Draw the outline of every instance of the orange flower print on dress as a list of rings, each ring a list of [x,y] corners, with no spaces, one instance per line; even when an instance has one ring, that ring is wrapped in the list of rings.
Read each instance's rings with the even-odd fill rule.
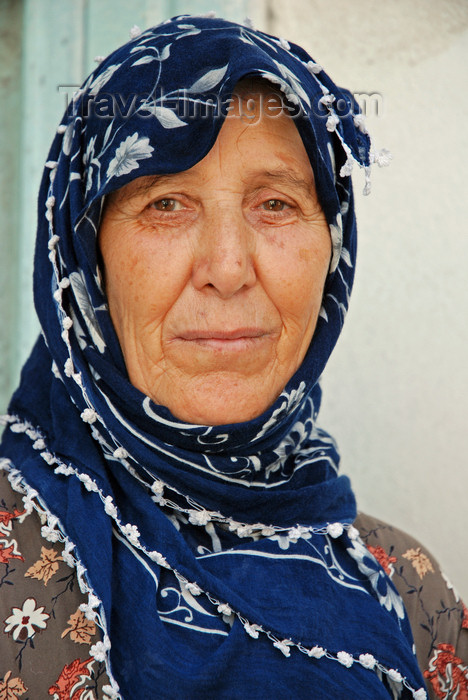
[[[24,562],[24,558],[19,553],[15,553],[15,544],[11,544],[6,548],[2,542],[0,542],[0,563],[8,564],[11,559],[18,559]],[[1,695],[0,699],[1,700]]]
[[[39,580],[43,580],[45,587],[51,578],[57,571],[59,567],[59,562],[64,560],[54,549],[48,549],[42,546],[41,551],[41,558],[25,572],[24,576],[35,578]]]
[[[15,508],[12,512],[0,508],[0,532],[6,532],[10,530],[11,526],[10,524],[12,520],[21,516],[26,512],[25,510],[21,511]]]
[[[425,554],[421,552],[421,548],[419,547],[415,549],[412,548],[407,550],[402,556],[410,561],[418,574],[419,578],[421,579],[429,572],[434,573],[434,569],[432,563],[429,558]]]
[[[38,629],[45,629],[47,625],[46,620],[51,616],[44,612],[44,606],[36,607],[36,600],[33,598],[29,598],[24,601],[22,608],[13,607],[10,616],[4,620],[5,626],[4,633],[12,633],[13,639],[23,641],[34,636]]]
[[[26,692],[27,692],[27,689],[19,677],[11,678],[11,671],[8,671],[5,675],[2,681],[0,681],[0,700],[16,700]]]
[[[75,642],[81,644],[90,644],[92,638],[96,632],[96,625],[92,620],[88,620],[83,612],[79,609],[71,615],[67,623],[69,626],[62,633],[61,638],[63,638],[70,633],[70,638]]]
[[[380,545],[375,547],[367,544],[367,548],[370,552],[377,560],[387,575],[391,577],[394,571],[392,564],[396,562],[397,558],[386,553],[387,552]]]
[[[14,508],[12,512],[0,508],[0,536],[1,536],[7,539],[0,539],[0,562],[8,566],[10,559],[18,559],[24,562],[24,559],[18,549],[17,542],[13,539],[11,539],[12,520],[24,514],[25,510],[21,512]],[[0,700],[2,700],[1,695]]]
[[[436,696],[443,700],[450,700],[454,698],[458,700],[468,700],[468,666],[465,666],[460,658],[455,655],[455,648],[450,644],[439,644],[436,649],[433,656],[430,660],[428,670],[424,671],[424,677],[429,681]]]
[[[55,684],[49,688],[48,694],[55,700],[80,700],[89,689],[83,685],[91,680],[92,666],[94,662],[94,658],[89,658],[85,661],[81,661],[78,657],[72,663],[65,666]]]

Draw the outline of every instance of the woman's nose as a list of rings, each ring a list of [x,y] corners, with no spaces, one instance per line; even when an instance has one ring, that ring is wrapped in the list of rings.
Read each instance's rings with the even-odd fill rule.
[[[195,253],[195,257],[192,280],[195,287],[200,290],[207,288],[213,289],[223,298],[228,298],[236,294],[239,290],[253,286],[256,280],[256,275],[253,257],[253,233],[245,221],[242,211],[234,208],[227,210],[221,206],[215,215],[211,216],[205,221],[198,240],[198,249]]]

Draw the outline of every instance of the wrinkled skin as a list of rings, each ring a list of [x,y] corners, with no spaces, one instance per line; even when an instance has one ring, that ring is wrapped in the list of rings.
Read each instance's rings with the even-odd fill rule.
[[[175,417],[191,423],[213,425],[246,421],[261,414],[275,400],[303,360],[316,326],[331,255],[330,233],[315,191],[313,170],[293,120],[278,109],[273,117],[257,101],[254,111],[250,102],[249,115],[256,114],[255,120],[241,113],[239,105],[229,114],[211,151],[190,170],[166,176],[137,178],[108,197],[99,234],[110,311],[132,383],[159,404],[167,406]]]

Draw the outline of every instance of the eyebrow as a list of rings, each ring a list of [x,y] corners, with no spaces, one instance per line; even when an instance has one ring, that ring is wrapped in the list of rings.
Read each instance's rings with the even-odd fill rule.
[[[165,174],[150,176],[145,176],[141,179],[144,181],[137,185],[133,191],[129,196],[128,194],[128,199],[132,200],[136,197],[146,193],[158,184],[164,184],[165,181],[170,182],[177,173],[172,174]]]
[[[257,180],[266,179],[273,183],[296,188],[302,191],[306,196],[316,195],[314,178],[310,180],[300,177],[294,169],[286,168],[277,168],[279,169],[267,170],[260,169],[250,175],[250,179],[255,182]],[[182,175],[185,177],[194,177],[189,171],[180,171],[180,172],[149,176],[144,176],[141,183],[137,185],[130,195],[126,196],[131,200],[148,192],[157,185],[172,184],[176,177]]]
[[[301,177],[293,170],[286,168],[282,168],[276,170],[260,171],[254,178],[263,176],[277,183],[298,188],[304,191],[305,194],[309,195],[315,193],[315,183],[314,178],[308,180]]]

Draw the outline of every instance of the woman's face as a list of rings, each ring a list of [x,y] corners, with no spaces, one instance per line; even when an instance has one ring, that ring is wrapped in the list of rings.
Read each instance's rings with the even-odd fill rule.
[[[119,339],[131,382],[156,403],[167,406],[175,417],[190,423],[213,425],[246,421],[264,412],[275,400],[303,360],[316,325],[331,254],[330,232],[316,195],[312,168],[293,120],[283,113],[275,116],[262,110],[257,100],[253,118],[242,116],[237,108],[226,119],[211,151],[191,169],[177,174],[138,178],[109,196],[100,230],[99,241],[105,269],[106,288],[112,320]]]

